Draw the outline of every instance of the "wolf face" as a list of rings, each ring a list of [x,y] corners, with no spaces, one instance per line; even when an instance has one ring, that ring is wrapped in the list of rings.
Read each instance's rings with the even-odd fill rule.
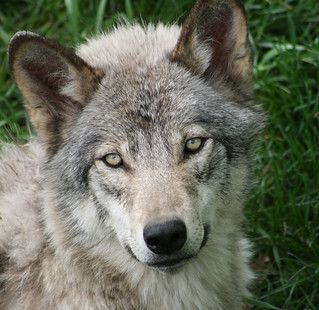
[[[250,86],[250,54],[247,45],[247,27],[242,7],[235,1],[198,1],[180,32],[177,27],[166,28],[162,26],[119,28],[112,33],[90,41],[75,53],[32,33],[18,33],[11,42],[9,51],[11,67],[18,86],[25,98],[27,111],[40,138],[46,146],[49,158],[44,170],[49,200],[47,218],[51,218],[54,211],[55,222],[49,233],[53,234],[56,225],[63,233],[63,243],[70,247],[81,247],[91,256],[97,256],[108,261],[114,253],[112,245],[122,244],[115,257],[129,256],[147,266],[165,271],[172,271],[200,256],[202,247],[210,247],[221,226],[226,234],[228,225],[235,225],[241,221],[240,207],[250,183],[250,167],[256,138],[262,126],[262,111],[253,105]]]

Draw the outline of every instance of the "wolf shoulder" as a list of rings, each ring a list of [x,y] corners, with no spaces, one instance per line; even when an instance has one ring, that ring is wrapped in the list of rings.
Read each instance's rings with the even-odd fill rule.
[[[12,144],[4,146],[0,153],[0,274],[6,262],[12,263],[22,268],[34,259],[40,250],[42,242],[42,236],[39,212],[39,206],[41,183],[40,163],[44,157],[43,150],[40,144],[35,141],[23,146],[19,146]]]

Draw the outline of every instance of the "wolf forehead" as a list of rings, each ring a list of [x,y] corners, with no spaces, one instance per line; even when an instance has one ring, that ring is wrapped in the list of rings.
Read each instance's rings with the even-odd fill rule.
[[[127,139],[137,137],[137,133],[141,133],[145,137],[159,135],[165,138],[176,134],[183,135],[195,128],[194,134],[200,135],[204,132],[219,140],[227,139],[248,130],[243,119],[252,117],[253,112],[248,109],[241,108],[228,101],[219,94],[208,87],[196,77],[176,65],[164,60],[155,66],[146,68],[144,72],[137,72],[133,69],[120,69],[111,74],[104,77],[88,104],[84,109],[78,121],[79,126],[94,129],[95,134],[100,133],[101,137]],[[198,127],[204,130],[199,132]]]
[[[103,72],[103,78],[91,101],[97,110],[105,110],[106,114],[116,114],[117,119],[125,116],[136,121],[140,119],[147,121],[161,120],[166,117],[172,112],[178,110],[192,109],[187,103],[192,100],[192,87],[196,80],[187,70],[170,61],[169,56],[176,44],[180,30],[178,26],[168,27],[160,25],[143,27],[139,25],[131,27],[120,27],[115,31],[89,41],[78,49],[78,55],[93,67]],[[199,92],[197,84],[193,90]],[[175,100],[181,97],[185,100]]]
[[[185,71],[174,66],[166,61],[156,66],[147,68],[142,73],[139,67],[136,72],[134,69],[122,69],[113,74],[105,76],[100,85],[92,97],[90,102],[84,111],[83,114],[93,118],[100,124],[107,123],[116,127],[120,127],[124,124],[128,125],[128,130],[136,130],[143,129],[148,131],[160,128],[163,130],[167,127],[173,128],[184,127],[201,121],[202,114],[202,110],[205,109],[205,103],[210,100],[205,97],[205,90],[203,89],[201,95],[194,96],[192,89],[192,82],[197,79],[192,77]],[[210,94],[217,105],[220,100],[219,96]],[[199,94],[201,90],[197,87],[195,91]]]
[[[176,26],[167,27],[160,25],[143,27],[139,25],[131,27],[120,27],[116,31],[88,41],[88,43],[79,47],[77,54],[93,67],[103,71],[104,75],[91,99],[90,103],[85,109],[84,117],[89,126],[103,126],[117,128],[118,134],[142,129],[147,131],[156,130],[166,131],[174,129],[180,130],[192,124],[197,124],[207,127],[222,139],[226,136],[239,135],[244,131],[249,135],[249,130],[254,128],[255,123],[248,126],[249,121],[258,120],[258,112],[248,106],[241,106],[227,99],[224,88],[208,84],[199,76],[194,75],[186,68],[172,61],[169,56],[174,48],[180,32],[180,28]],[[238,93],[237,101],[251,100],[251,98],[244,98]]]

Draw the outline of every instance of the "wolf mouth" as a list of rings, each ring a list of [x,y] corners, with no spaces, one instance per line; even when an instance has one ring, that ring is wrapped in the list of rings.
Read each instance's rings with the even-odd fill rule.
[[[162,269],[171,268],[177,268],[181,266],[185,263],[190,259],[194,257],[195,256],[186,256],[188,257],[184,257],[173,259],[158,262],[150,263],[146,263],[147,266],[155,268],[164,268]],[[133,252],[131,248],[127,245],[125,247],[129,254],[136,260],[140,262],[140,261]]]
[[[146,264],[151,267],[162,268],[176,268],[181,266],[189,260],[195,256],[186,256],[188,257],[184,257],[175,259],[167,260],[159,262],[152,263]]]
[[[205,226],[204,224],[204,235],[200,248],[203,248],[207,243],[211,229],[210,225],[206,224]]]

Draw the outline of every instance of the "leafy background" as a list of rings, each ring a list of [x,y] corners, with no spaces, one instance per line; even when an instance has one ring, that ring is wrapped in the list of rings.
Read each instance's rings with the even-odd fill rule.
[[[268,125],[261,139],[257,159],[257,170],[256,187],[246,207],[247,220],[245,226],[247,233],[254,241],[256,254],[253,263],[258,274],[258,278],[253,288],[255,295],[249,302],[254,309],[319,309],[319,93],[319,0],[245,0],[249,20],[251,35],[251,45],[254,51],[255,91],[257,101],[262,104],[268,116]],[[10,76],[7,61],[6,50],[9,39],[17,30],[31,30],[55,39],[68,46],[74,46],[82,42],[87,38],[111,28],[115,23],[123,21],[163,22],[168,23],[180,21],[193,4],[193,0],[52,0],[1,0],[0,5],[0,139],[1,143],[12,141],[23,143],[31,136],[31,130],[22,107],[21,98]]]

